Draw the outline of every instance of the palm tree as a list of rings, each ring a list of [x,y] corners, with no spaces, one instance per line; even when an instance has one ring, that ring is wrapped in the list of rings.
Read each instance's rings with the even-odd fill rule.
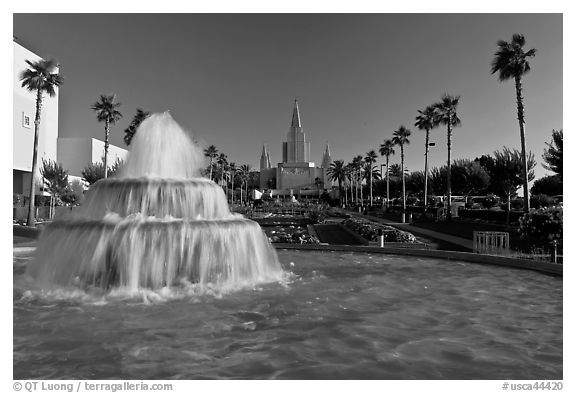
[[[217,156],[216,163],[218,167],[218,175],[217,179],[219,183],[220,185],[221,183],[224,178],[226,166],[228,165],[227,156],[226,154],[222,153],[221,153]]]
[[[382,156],[386,156],[386,169],[387,167],[386,174],[386,207],[390,206],[389,205],[389,172],[390,174],[389,167],[389,156],[395,154],[394,148],[394,142],[388,138],[384,143],[380,145],[379,151]]]
[[[115,102],[115,94],[112,95],[101,95],[100,100],[93,104],[91,108],[97,113],[97,118],[99,122],[105,122],[104,158],[103,160],[104,164],[104,178],[108,178],[108,154],[109,146],[110,124],[115,124],[123,116],[117,109],[122,103]]]
[[[536,50],[533,48],[525,52],[523,48],[525,44],[525,37],[520,34],[514,34],[510,42],[499,40],[497,44],[499,48],[495,55],[491,69],[492,74],[498,72],[500,81],[502,82],[512,78],[515,80],[517,108],[517,115],[520,129],[521,147],[521,151],[523,163],[523,175],[524,212],[528,213],[530,207],[528,193],[528,166],[526,156],[526,148],[524,122],[525,124],[523,99],[522,94],[522,76],[530,71],[530,65],[526,58],[535,56]]]
[[[345,168],[345,164],[343,160],[336,160],[331,163],[329,168],[327,170],[328,177],[330,181],[337,181],[339,189],[339,197],[342,202],[342,183],[345,179],[346,175]]]
[[[218,153],[218,149],[213,145],[211,145],[204,149],[204,154],[205,156],[210,158],[209,169],[210,167],[210,173],[209,177],[211,181],[212,179],[213,166],[212,168],[213,159],[217,157]]]
[[[367,164],[367,168],[369,169],[369,173],[370,195],[370,206],[372,206],[373,202],[373,191],[372,193],[373,187],[372,181],[373,179],[373,165],[376,161],[378,156],[377,157],[377,153],[373,150],[367,152],[365,157],[364,158],[365,163]]]
[[[431,105],[426,107],[423,111],[418,110],[419,115],[416,118],[415,126],[419,129],[426,131],[425,144],[425,158],[424,181],[424,211],[426,210],[427,198],[427,191],[428,169],[428,155],[430,143],[429,142],[429,131],[436,127],[440,124],[436,122],[436,117],[437,113],[433,105]]]
[[[356,178],[356,200],[358,203],[358,188],[360,188],[360,203],[363,207],[362,183],[362,167],[363,157],[360,155],[358,155],[353,158],[352,163],[353,167],[355,168]]]
[[[130,145],[131,141],[134,137],[137,130],[140,125],[151,113],[143,110],[137,107],[136,113],[129,126],[124,130],[125,134],[124,139],[125,144],[128,146]]]
[[[229,172],[230,173],[231,185],[232,192],[231,193],[231,204],[234,204],[234,193],[235,177],[237,168],[235,162],[230,162],[228,166]]]
[[[29,67],[20,73],[21,86],[32,92],[36,92],[36,100],[35,127],[32,162],[32,171],[27,225],[32,227],[35,226],[35,212],[34,208],[35,202],[36,174],[38,166],[37,160],[39,132],[41,120],[41,110],[43,99],[43,94],[46,93],[52,98],[57,94],[55,88],[63,84],[63,78],[60,74],[53,72],[58,66],[56,60],[41,60],[34,62],[25,60]]]
[[[344,169],[345,169],[346,179],[347,180],[345,184],[349,183],[350,194],[351,202],[354,202],[353,194],[352,192],[352,188],[354,177],[354,167],[351,163],[347,163]],[[346,193],[346,205],[348,205],[348,198]]]
[[[400,126],[398,130],[394,131],[392,142],[396,145],[400,145],[401,155],[402,183],[402,197],[403,201],[402,216],[402,222],[405,223],[406,203],[405,181],[404,164],[404,146],[410,142],[408,138],[411,134],[410,130],[403,126]]]
[[[451,219],[451,145],[452,131],[453,127],[460,126],[461,122],[457,115],[457,107],[461,96],[452,96],[444,93],[439,103],[433,104],[437,112],[436,123],[437,124],[447,125],[447,150],[448,154],[447,163],[447,194],[448,208],[446,217],[449,222]]]
[[[242,182],[246,183],[246,202],[248,202],[248,183],[251,167],[249,164],[243,164],[239,169],[240,177]],[[241,186],[240,194],[241,202],[240,202],[242,205],[242,183]]]

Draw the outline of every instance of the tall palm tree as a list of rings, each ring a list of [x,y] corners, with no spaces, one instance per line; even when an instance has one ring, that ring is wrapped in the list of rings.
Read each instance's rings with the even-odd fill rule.
[[[129,126],[123,131],[125,132],[124,141],[127,146],[129,146],[137,130],[140,125],[151,113],[143,110],[137,107],[136,113],[133,118]]]
[[[230,162],[228,166],[230,175],[231,183],[231,190],[232,188],[231,197],[231,204],[234,204],[234,193],[235,177],[237,168],[235,162]]]
[[[405,176],[404,167],[404,146],[410,143],[409,139],[408,139],[411,134],[410,130],[403,126],[400,126],[398,130],[394,131],[392,142],[396,145],[400,145],[401,155],[402,183],[402,197],[403,201],[402,216],[402,222],[405,223],[406,203]]]
[[[386,156],[386,207],[390,206],[389,205],[389,172],[390,174],[389,167],[389,156],[395,154],[394,148],[394,142],[388,138],[384,143],[380,145],[379,151],[382,156]]]
[[[345,168],[345,164],[343,160],[334,160],[330,165],[330,166],[327,170],[328,177],[330,181],[337,181],[339,189],[339,197],[342,203],[342,183],[345,179],[346,175]]]
[[[528,167],[526,155],[524,104],[522,94],[522,76],[526,74],[530,71],[530,65],[527,58],[535,56],[536,50],[533,48],[524,52],[525,38],[522,34],[514,34],[510,42],[500,40],[497,42],[498,48],[492,63],[491,74],[498,72],[499,78],[501,82],[514,78],[516,91],[517,111],[517,116],[519,123],[521,143],[521,150],[523,165],[523,176],[524,212],[528,214],[530,207],[528,193]]]
[[[91,108],[96,112],[98,121],[105,123],[104,157],[104,178],[107,178],[108,174],[108,153],[109,147],[110,125],[115,123],[122,118],[122,114],[116,109],[122,104],[115,101],[115,94],[111,95],[101,95],[100,100],[93,104]]]
[[[35,131],[34,136],[32,164],[32,171],[27,225],[32,227],[35,226],[35,212],[34,208],[35,204],[36,173],[38,169],[38,164],[37,160],[39,132],[41,120],[41,110],[44,92],[53,98],[56,94],[56,88],[63,84],[63,76],[53,71],[58,67],[56,60],[40,60],[35,62],[25,60],[29,67],[20,73],[21,86],[32,92],[36,93]]]
[[[370,206],[374,205],[373,204],[373,165],[376,161],[378,156],[376,152],[373,150],[371,150],[365,154],[364,160],[367,165],[369,172],[370,194]]]
[[[350,198],[351,202],[354,202],[353,193],[352,194],[353,187],[352,189],[354,178],[354,167],[351,163],[347,163],[345,166],[346,182],[347,185],[349,183],[350,194]],[[346,195],[346,205],[348,205],[348,198]]]
[[[358,188],[360,192],[360,203],[363,207],[363,204],[362,179],[363,157],[360,155],[358,155],[353,158],[352,163],[355,169],[356,177],[356,200],[358,203]]]
[[[240,167],[239,171],[241,179],[246,185],[246,202],[248,202],[248,182],[250,174],[251,166],[248,164],[244,164]],[[241,191],[240,195],[241,199],[241,204],[242,202],[242,184],[241,187]]]
[[[423,111],[418,110],[419,115],[417,115],[415,125],[419,130],[423,130],[426,132],[425,143],[425,158],[424,181],[424,208],[426,211],[427,197],[427,191],[428,169],[428,156],[430,143],[429,142],[429,134],[430,130],[431,130],[439,125],[436,121],[437,113],[433,105],[431,105],[426,107]]]
[[[212,179],[212,175],[213,169],[212,165],[213,163],[213,159],[217,157],[218,155],[218,149],[213,145],[211,145],[204,149],[204,155],[210,159],[209,167],[210,169],[210,173],[209,177],[211,181]]]
[[[448,206],[446,219],[450,222],[451,218],[451,152],[452,132],[453,128],[461,125],[461,121],[457,115],[457,107],[461,96],[452,96],[444,93],[440,102],[433,104],[437,112],[437,116],[435,121],[437,125],[441,124],[447,126],[447,152],[448,156],[447,161],[447,196]]]
[[[223,153],[220,153],[216,158],[216,163],[218,167],[218,174],[219,172],[218,181],[220,185],[225,176],[225,170],[228,163],[227,159],[227,155]]]

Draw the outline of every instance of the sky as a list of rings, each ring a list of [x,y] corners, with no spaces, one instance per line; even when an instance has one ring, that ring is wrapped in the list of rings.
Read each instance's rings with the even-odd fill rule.
[[[311,145],[311,159],[319,165],[327,142],[333,158],[349,162],[355,156],[376,149],[402,124],[413,131],[406,150],[406,165],[409,170],[424,170],[424,133],[413,126],[418,110],[438,101],[443,93],[461,96],[458,113],[463,125],[453,131],[452,158],[474,158],[507,147],[520,149],[514,81],[500,82],[490,68],[498,39],[510,40],[515,32],[526,36],[526,49],[537,48],[536,56],[530,60],[532,71],[523,78],[527,149],[533,152],[537,161],[536,178],[549,174],[541,165],[545,143],[551,140],[552,129],[562,129],[563,43],[563,16],[558,14],[315,14],[13,14],[13,32],[17,42],[41,56],[58,60],[65,82],[60,90],[59,115],[60,135],[64,137],[88,136],[104,139],[104,128],[90,108],[101,94],[116,94],[124,117],[111,130],[111,143],[124,148],[123,135],[137,108],[155,112],[169,110],[177,122],[204,145],[214,145],[238,165],[247,163],[257,170],[263,143],[267,145],[273,165],[281,161],[281,147],[289,129],[294,99],[298,99],[303,128]],[[444,165],[447,157],[446,128],[436,128],[431,133],[430,167]],[[399,163],[401,155],[397,152],[390,163]],[[381,156],[377,164],[386,162]]]

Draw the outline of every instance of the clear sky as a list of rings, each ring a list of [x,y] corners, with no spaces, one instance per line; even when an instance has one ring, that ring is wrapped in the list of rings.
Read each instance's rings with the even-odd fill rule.
[[[527,147],[537,158],[536,178],[548,173],[541,165],[541,156],[552,130],[562,128],[562,29],[562,14],[131,14],[14,14],[13,27],[17,42],[43,57],[55,57],[59,62],[66,81],[60,91],[60,135],[104,138],[104,130],[90,107],[101,94],[117,93],[124,117],[112,130],[111,142],[123,147],[123,133],[138,107],[151,111],[170,110],[174,118],[204,144],[213,144],[237,164],[247,163],[258,169],[262,143],[267,143],[273,165],[281,160],[281,145],[289,128],[294,98],[298,98],[303,126],[311,145],[311,158],[319,165],[326,142],[330,144],[332,158],[350,161],[353,156],[375,149],[402,124],[412,130],[411,142],[406,151],[406,165],[411,170],[422,170],[424,165],[424,134],[413,126],[417,110],[437,101],[444,92],[461,96],[459,112],[463,127],[455,129],[452,158],[475,158],[506,146],[520,149],[520,141],[513,80],[501,84],[489,70],[498,39],[510,40],[513,33],[525,34],[527,42],[526,49],[537,48],[536,56],[531,61],[532,71],[524,77]],[[444,165],[446,159],[446,129],[432,130],[430,166]],[[398,152],[392,162],[401,160]]]

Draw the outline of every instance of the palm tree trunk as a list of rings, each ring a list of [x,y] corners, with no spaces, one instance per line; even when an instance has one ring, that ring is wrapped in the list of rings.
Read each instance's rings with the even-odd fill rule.
[[[451,130],[451,121],[452,121],[451,117],[447,127],[447,151],[448,155],[447,168],[447,195],[448,207],[446,219],[450,221],[452,217],[451,210]]]
[[[107,118],[105,125],[105,131],[104,152],[104,177],[106,180],[108,173],[108,160],[109,140],[109,135],[110,131],[109,130],[110,124],[108,119]]]
[[[386,177],[386,199],[387,197],[386,203],[386,207],[389,208],[389,157],[387,154],[386,159],[386,166],[387,170]]]
[[[37,92],[36,106],[35,127],[34,142],[32,162],[31,183],[30,190],[29,205],[27,221],[27,226],[31,227],[35,227],[35,186],[36,181],[35,177],[37,169],[38,142],[39,136],[39,130],[41,117],[42,97],[42,93],[40,89]]]
[[[528,213],[530,209],[529,199],[528,192],[528,168],[526,156],[526,149],[524,121],[524,112],[521,80],[520,76],[516,76],[515,79],[516,92],[517,106],[518,118],[520,129],[521,144],[521,148],[523,171],[523,184],[524,206],[524,213]]]
[[[405,223],[406,205],[405,184],[404,162],[404,152],[403,145],[399,145],[401,146],[401,161],[402,181],[402,197],[403,201],[402,216],[402,223]]]
[[[360,196],[361,202],[360,200],[361,206],[363,206],[363,189],[362,184],[363,180],[362,177],[362,173],[360,172],[360,190]]]
[[[373,188],[372,181],[372,165],[370,164],[370,197],[370,205],[372,208],[373,202],[373,197],[372,186]]]
[[[426,138],[425,159],[425,163],[424,184],[424,213],[426,213],[427,199],[427,189],[428,169],[428,162],[429,142],[429,130],[426,130]]]
[[[210,165],[209,163],[210,168],[210,172],[209,177],[211,181],[212,179],[212,157],[210,157]]]

